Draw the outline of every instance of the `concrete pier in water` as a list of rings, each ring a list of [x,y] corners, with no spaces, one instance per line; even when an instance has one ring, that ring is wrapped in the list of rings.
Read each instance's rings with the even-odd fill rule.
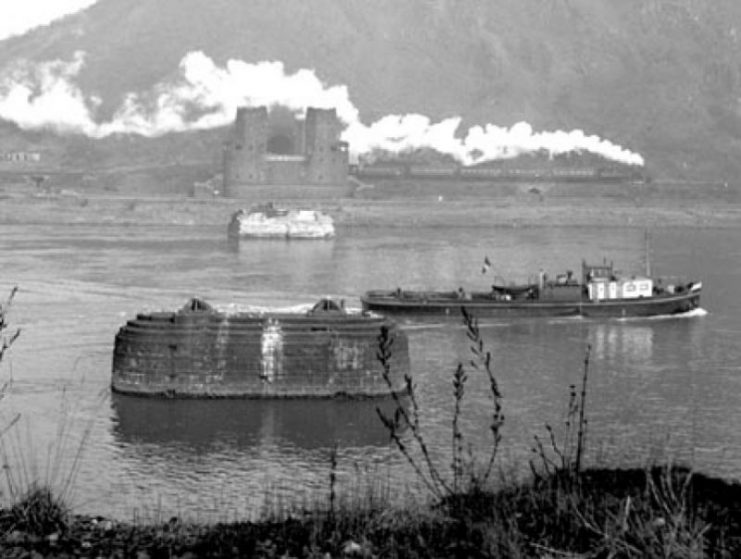
[[[306,313],[248,312],[229,313],[216,310],[195,298],[179,311],[140,314],[121,328],[116,336],[113,363],[112,388],[116,392],[153,396],[178,397],[247,397],[256,398],[333,397],[338,396],[361,397],[383,396],[404,389],[404,376],[409,370],[408,344],[406,335],[387,319],[371,313],[350,313],[332,300],[324,299]],[[391,386],[383,377],[383,367],[378,358],[379,340],[382,330],[393,340],[389,365]]]

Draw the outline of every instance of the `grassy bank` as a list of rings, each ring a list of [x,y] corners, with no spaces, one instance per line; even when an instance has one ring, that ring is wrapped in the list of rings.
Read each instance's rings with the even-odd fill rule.
[[[456,500],[425,507],[389,509],[381,503],[357,503],[328,510],[326,506],[298,515],[267,518],[262,521],[208,525],[189,524],[173,518],[156,526],[113,522],[100,518],[66,516],[42,489],[29,495],[26,500],[0,513],[0,555],[7,557],[41,556],[48,557],[400,557],[639,557],[738,557],[741,551],[741,487],[679,468],[656,467],[651,469],[585,470],[577,478],[555,473],[525,484],[504,485],[495,491],[474,491],[462,494]]]

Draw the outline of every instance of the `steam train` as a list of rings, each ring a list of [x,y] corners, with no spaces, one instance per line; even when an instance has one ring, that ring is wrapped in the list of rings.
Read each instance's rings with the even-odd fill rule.
[[[543,167],[521,168],[498,166],[429,165],[403,162],[378,162],[370,164],[350,165],[350,174],[359,178],[376,179],[394,179],[398,180],[411,179],[421,180],[430,179],[446,180],[528,182],[632,182],[639,183],[648,181],[642,168],[635,166],[601,166]]]

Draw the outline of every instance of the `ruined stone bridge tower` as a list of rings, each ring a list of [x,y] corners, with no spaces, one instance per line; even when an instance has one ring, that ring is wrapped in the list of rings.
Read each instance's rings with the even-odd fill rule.
[[[342,125],[334,109],[307,108],[305,120],[299,120],[286,109],[277,108],[269,111],[266,107],[249,108],[244,107],[238,109],[234,125],[224,148],[224,196],[237,198],[250,197],[257,186],[276,185],[295,186],[346,185],[348,173],[348,145],[340,139]]]

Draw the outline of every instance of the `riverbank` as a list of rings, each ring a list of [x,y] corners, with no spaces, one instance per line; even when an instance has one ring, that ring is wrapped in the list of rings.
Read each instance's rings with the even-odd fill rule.
[[[543,195],[539,193],[518,192],[510,195],[492,196],[487,198],[469,197],[447,198],[443,195],[384,199],[355,197],[328,199],[276,199],[277,206],[317,209],[331,214],[337,228],[364,227],[402,228],[413,227],[517,227],[592,226],[645,228],[670,227],[708,227],[731,228],[741,227],[741,203],[732,200],[650,196],[640,198],[595,196],[590,198]],[[83,195],[73,191],[47,195],[14,194],[0,199],[0,223],[7,224],[167,225],[188,226],[227,226],[233,212],[265,200],[207,199],[179,197],[166,198],[144,197],[108,197],[95,194]]]
[[[208,525],[187,523],[175,518],[156,524],[120,523],[101,518],[69,516],[58,503],[50,502],[43,494],[0,512],[0,554],[4,557],[131,557],[144,558],[247,557],[428,557],[538,557],[738,557],[741,552],[741,486],[678,468],[655,467],[649,470],[586,470],[575,477],[561,470],[524,484],[507,484],[492,492],[474,490],[431,506],[412,506],[394,509],[371,499],[346,505],[333,503],[300,513],[276,515],[258,522],[239,522]]]

